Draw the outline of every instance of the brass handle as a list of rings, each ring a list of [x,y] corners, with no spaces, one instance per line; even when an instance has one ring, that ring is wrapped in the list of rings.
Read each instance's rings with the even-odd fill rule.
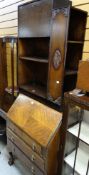
[[[14,142],[14,138],[12,137],[11,136],[11,141]]]
[[[13,131],[14,129],[14,133],[16,131],[14,127]]]
[[[35,175],[35,170],[33,166],[31,169],[32,174]]]
[[[33,143],[32,149],[35,151],[36,149],[36,145]]]
[[[35,159],[35,156],[33,154],[31,159],[34,163]]]

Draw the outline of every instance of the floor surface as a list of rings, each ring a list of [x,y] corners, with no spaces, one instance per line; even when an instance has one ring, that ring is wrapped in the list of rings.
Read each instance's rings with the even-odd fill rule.
[[[5,143],[5,141],[4,143],[0,137],[0,152],[1,150],[0,159],[0,175],[30,175],[30,174],[27,168],[24,167],[21,163],[22,162],[20,162],[17,160],[16,160],[14,165],[11,165],[13,166],[8,165],[9,154],[8,153],[7,147]]]

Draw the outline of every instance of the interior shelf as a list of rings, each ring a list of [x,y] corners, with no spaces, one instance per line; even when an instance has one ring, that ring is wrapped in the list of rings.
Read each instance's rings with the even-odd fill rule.
[[[73,44],[83,44],[85,42],[83,41],[78,41],[72,40],[68,40],[68,43]]]
[[[35,62],[37,62],[41,63],[39,62],[44,63],[48,63],[48,59],[46,57],[45,59],[38,57],[40,58],[36,57],[27,57],[23,56],[25,57],[20,57],[20,59],[27,60]]]
[[[77,70],[66,70],[65,73],[65,75],[73,75],[77,74]]]
[[[84,122],[82,122],[81,126],[80,139],[89,145],[89,124],[88,124]],[[72,127],[68,129],[69,132],[77,137],[78,136],[79,124],[77,124]]]
[[[28,92],[36,95],[41,97],[46,98],[47,96],[46,91],[46,87],[44,86],[39,85],[35,84],[37,85],[31,83],[31,84],[28,85],[24,85],[20,86],[20,89]]]
[[[75,171],[80,174],[82,175],[86,175],[88,162],[89,158],[89,152],[84,150],[80,148],[78,148],[77,158],[75,167]],[[75,155],[76,152],[74,151],[66,157],[64,158],[66,159],[64,159],[67,164],[72,168],[74,167],[74,163]],[[88,174],[89,175],[89,171]]]

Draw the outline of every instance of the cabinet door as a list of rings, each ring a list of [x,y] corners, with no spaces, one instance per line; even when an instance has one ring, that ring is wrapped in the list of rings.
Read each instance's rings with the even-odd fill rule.
[[[68,20],[69,12],[69,8],[64,8],[66,9],[58,9],[53,11],[52,18],[52,29],[51,33],[50,50],[50,55],[49,62],[50,60],[49,67],[49,73],[48,90],[48,97],[53,101],[57,100],[62,94],[63,79],[64,73],[64,65],[66,53],[67,45],[67,40],[68,28],[68,24],[69,18]]]

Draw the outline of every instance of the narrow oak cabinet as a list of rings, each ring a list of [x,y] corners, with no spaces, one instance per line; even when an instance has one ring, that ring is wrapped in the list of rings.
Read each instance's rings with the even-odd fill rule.
[[[85,30],[87,15],[87,13],[81,10],[72,7],[70,2],[64,1],[42,0],[37,1],[32,1],[29,3],[19,6],[18,13],[19,25],[18,34],[19,38],[18,49],[18,81],[20,90],[36,96],[41,97],[59,105],[61,102],[62,97],[64,92],[74,89],[76,82],[77,73],[79,60],[82,58],[82,54],[84,41]]]

